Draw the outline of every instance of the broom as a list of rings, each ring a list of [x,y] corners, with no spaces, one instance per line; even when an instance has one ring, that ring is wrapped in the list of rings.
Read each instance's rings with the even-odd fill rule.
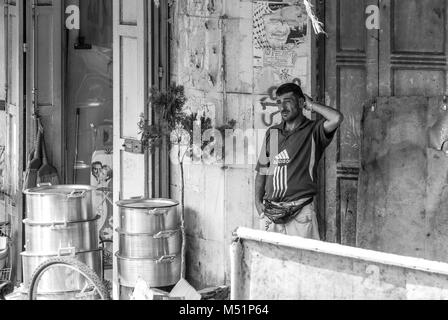
[[[40,155],[41,148],[42,130],[40,125],[40,121],[38,121],[38,130],[35,142],[34,149],[30,154],[28,159],[28,163],[27,167],[23,186],[24,190],[35,188],[37,185],[37,174],[39,169],[42,165],[42,161]]]
[[[42,159],[42,165],[38,171],[37,176],[37,184],[44,184],[59,185],[59,179],[58,175],[57,170],[48,163],[48,159],[46,151],[45,141],[43,135],[42,136],[42,143],[41,141],[42,154],[43,158]]]

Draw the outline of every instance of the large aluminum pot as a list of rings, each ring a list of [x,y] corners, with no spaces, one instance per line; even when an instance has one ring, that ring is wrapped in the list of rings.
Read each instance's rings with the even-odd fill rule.
[[[180,215],[177,209],[179,203],[175,201],[167,199],[135,199],[133,200],[126,200],[117,202],[117,204],[120,208],[120,228],[122,233],[137,234],[142,234],[155,235],[162,231],[179,229],[181,225],[180,219]]]
[[[40,294],[48,294],[79,291],[83,289],[86,284],[85,278],[78,272],[66,267],[54,267],[44,273],[39,282],[39,286],[37,292]],[[59,255],[42,255],[23,252],[22,254],[23,272],[23,281],[25,288],[29,288],[29,284],[32,278],[32,275],[39,265],[49,259],[57,257]],[[87,265],[100,276],[102,272],[101,257],[101,250],[93,250],[95,251],[80,252],[76,254],[76,258]]]
[[[95,189],[94,187],[81,185],[58,185],[56,186],[46,185],[24,191],[26,198],[26,217],[33,222],[70,222],[83,221],[95,219],[96,213],[92,206],[92,194]]]
[[[62,223],[63,222],[55,223],[37,223],[28,219],[24,220],[25,228],[25,247],[28,253],[36,253],[57,254],[61,248],[75,247],[77,253],[78,252],[90,251],[98,249],[98,230],[97,221],[99,217],[98,215],[95,219],[86,221]]]
[[[7,247],[3,249],[0,249],[0,270],[4,269],[6,267],[6,263],[9,255],[9,246],[5,246]]]
[[[148,286],[153,287],[165,287],[173,285],[179,282],[181,275],[181,259],[180,255],[174,256],[164,256],[157,260],[149,259],[144,259],[124,258],[118,252],[116,256],[118,260],[118,273],[120,284],[126,287],[135,287],[135,286],[140,278],[147,282]]]
[[[133,234],[123,233],[119,228],[117,231],[120,237],[119,245],[120,251],[120,256],[128,258],[141,258],[158,259],[163,256],[168,255],[177,255],[181,253],[182,239],[182,235],[180,230],[162,231],[155,235],[141,234]]]

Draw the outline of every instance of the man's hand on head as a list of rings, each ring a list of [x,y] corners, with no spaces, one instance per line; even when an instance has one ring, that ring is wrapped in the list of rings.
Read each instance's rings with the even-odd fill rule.
[[[304,93],[305,98],[305,102],[304,107],[305,110],[310,111],[312,112],[313,110],[313,106],[314,100],[309,96],[305,94]]]
[[[309,111],[317,113],[323,116],[326,120],[324,124],[324,128],[326,133],[332,133],[340,126],[344,119],[342,113],[335,109],[321,104],[316,102],[314,102],[312,98],[305,94],[304,93],[305,99],[305,109]]]

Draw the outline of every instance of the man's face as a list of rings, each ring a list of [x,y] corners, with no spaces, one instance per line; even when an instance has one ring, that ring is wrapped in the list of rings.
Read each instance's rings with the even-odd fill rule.
[[[302,115],[302,111],[304,103],[303,99],[297,99],[293,93],[288,93],[278,97],[277,102],[281,109],[281,114],[283,121],[287,122],[291,122],[301,115]]]
[[[301,28],[305,25],[307,24],[308,18],[307,14],[306,13],[305,8],[296,5],[294,6],[290,6],[283,8],[280,10],[280,14],[284,20],[289,26],[292,29]]]
[[[94,165],[93,166],[92,171],[94,176],[98,176],[102,167],[101,165],[96,164]]]
[[[283,18],[279,11],[274,13],[265,15],[263,18],[265,26],[266,38],[268,42],[272,48],[280,48],[284,46],[287,42],[289,36],[291,32],[290,27],[286,21]]]
[[[266,37],[268,42],[272,48],[280,48],[284,46],[287,42],[289,36],[292,30],[302,27],[307,24],[308,18],[306,14],[305,9],[295,5],[293,6],[288,6],[266,15],[263,18],[265,27]]]

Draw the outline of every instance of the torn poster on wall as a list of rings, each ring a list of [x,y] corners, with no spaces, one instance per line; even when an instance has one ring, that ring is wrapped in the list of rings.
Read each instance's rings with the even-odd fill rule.
[[[254,4],[254,16],[253,14],[255,47],[263,49],[291,49],[303,42],[307,32],[307,24],[308,18],[305,7],[304,2],[298,2],[294,5],[281,1],[256,1]]]
[[[257,93],[266,94],[270,98],[262,98],[258,111],[263,111],[263,125],[268,126],[273,124],[275,115],[271,116],[269,122],[265,119],[268,105],[272,113],[276,113],[276,102],[273,98],[272,88],[287,82],[299,82],[306,93],[310,91],[310,82],[307,76],[308,72],[309,57],[308,24],[309,18],[316,34],[323,32],[322,24],[318,21],[308,0],[278,0],[274,1],[253,1],[253,41],[255,86]]]

